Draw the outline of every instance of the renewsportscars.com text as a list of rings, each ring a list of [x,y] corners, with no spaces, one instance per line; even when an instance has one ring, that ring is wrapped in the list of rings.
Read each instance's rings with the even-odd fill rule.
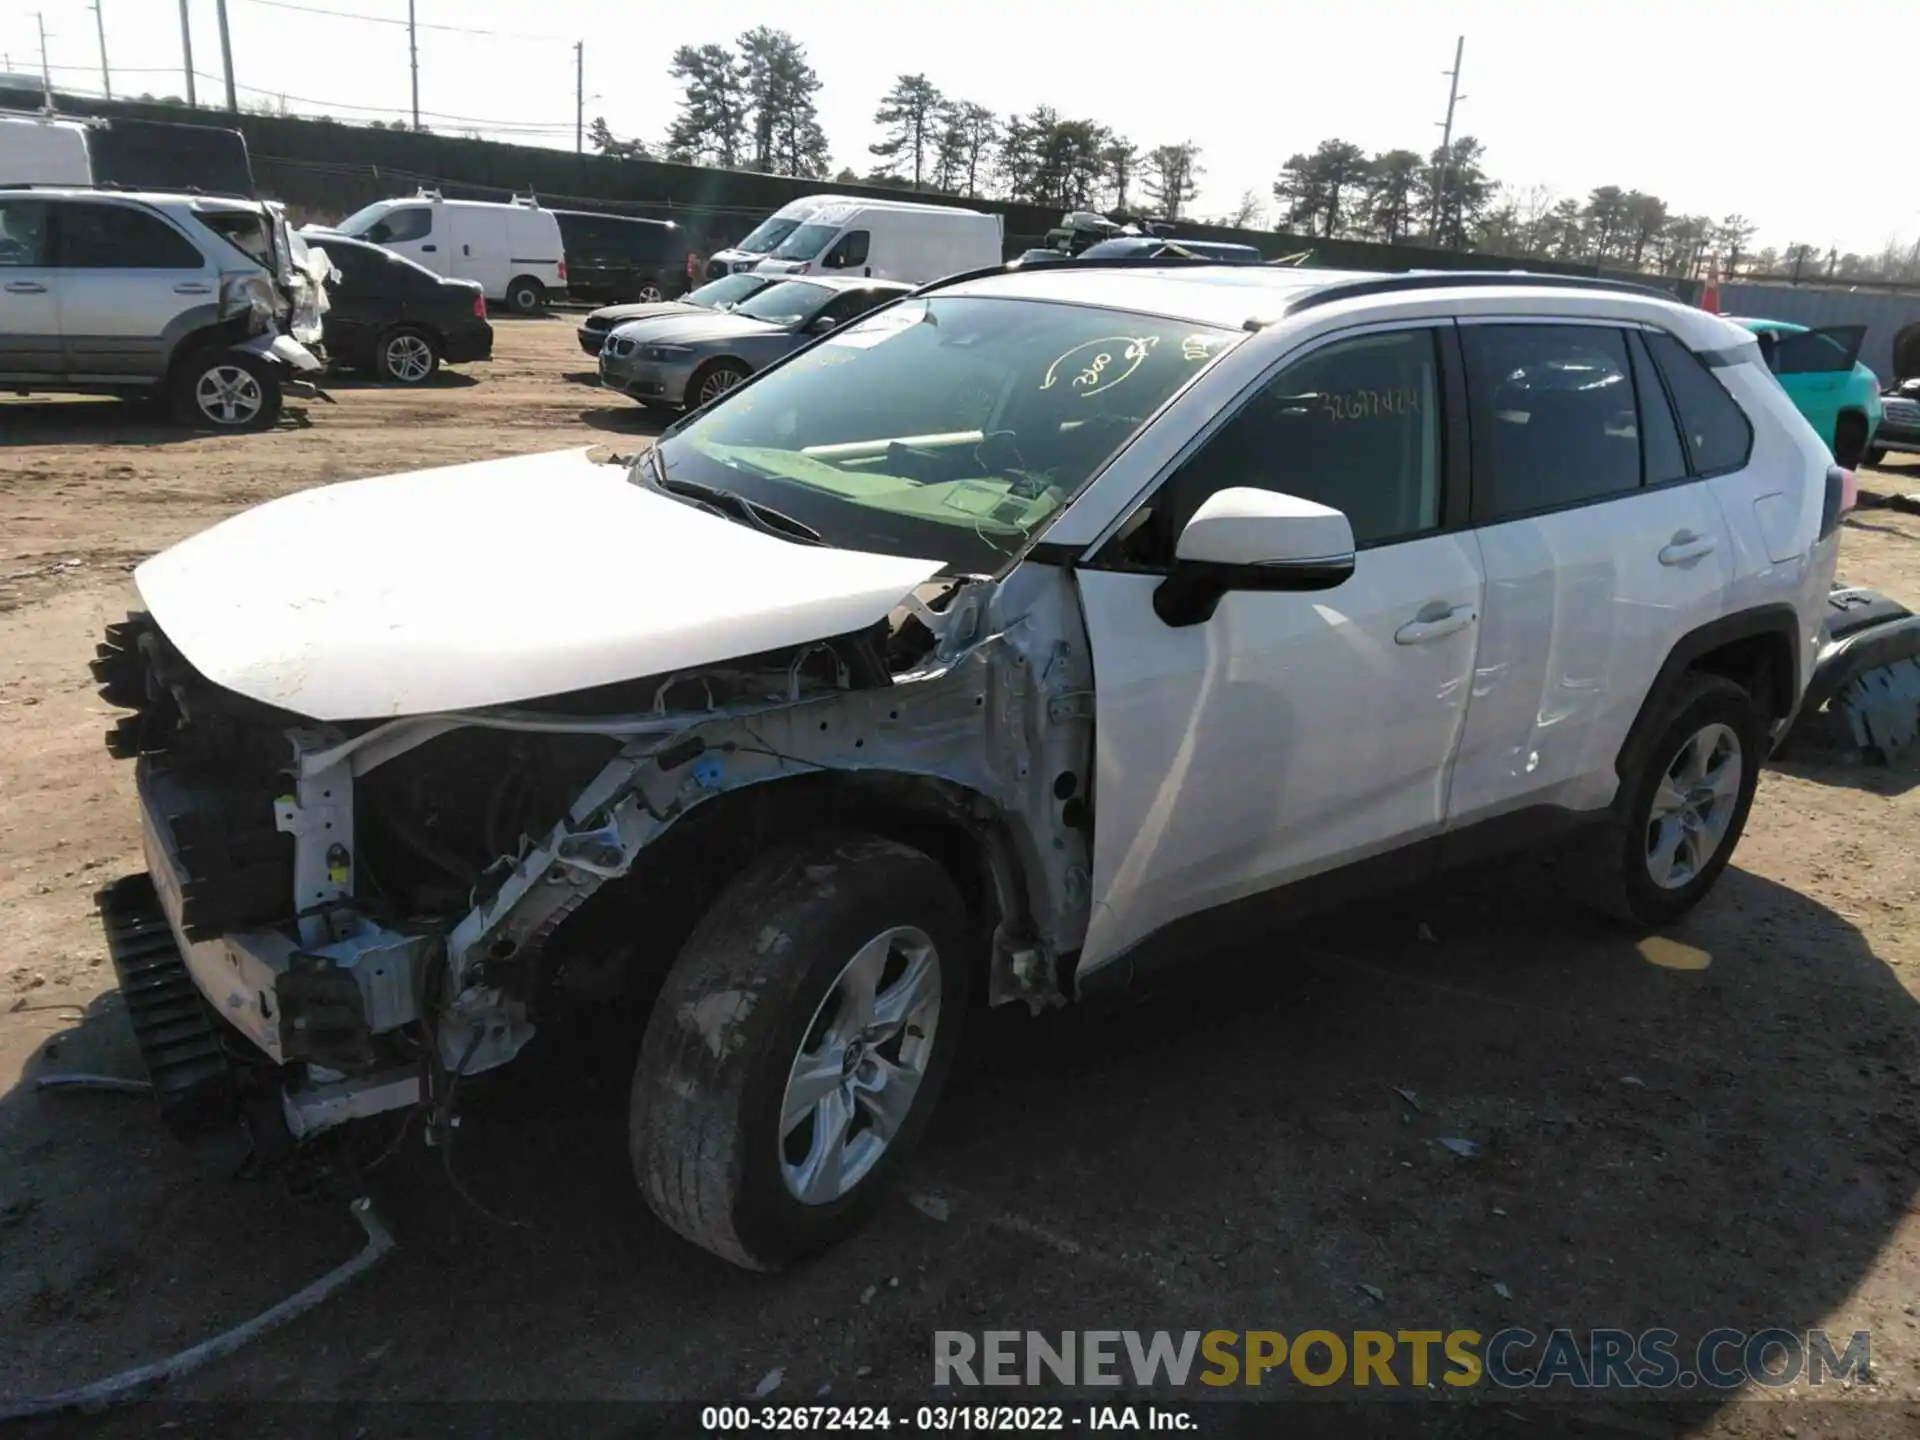
[[[1673,1330],[1555,1329],[1541,1333],[1513,1326],[1487,1335],[1471,1330],[1244,1331],[936,1331],[932,1342],[935,1386],[1102,1385],[1248,1387],[1280,1385],[1376,1387],[1491,1386],[1509,1389],[1732,1389],[1751,1382],[1768,1388],[1866,1378],[1870,1371],[1870,1332],[1853,1332],[1838,1348],[1825,1331],[1712,1329],[1688,1347]]]

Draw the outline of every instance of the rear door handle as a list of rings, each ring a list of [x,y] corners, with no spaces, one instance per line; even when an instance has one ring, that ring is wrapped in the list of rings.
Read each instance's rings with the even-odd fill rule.
[[[202,295],[212,293],[212,285],[202,282],[181,282],[173,285],[174,293],[193,295]]]
[[[1712,553],[1718,546],[1715,537],[1698,535],[1688,531],[1683,531],[1673,537],[1672,541],[1657,553],[1661,565],[1676,566],[1688,563]]]
[[[6,292],[21,294],[46,294],[46,286],[40,283],[29,281],[13,281],[5,284],[4,288]]]
[[[1427,643],[1458,633],[1477,621],[1477,613],[1472,605],[1461,605],[1435,617],[1411,621],[1395,631],[1394,638],[1396,643],[1402,645]]]

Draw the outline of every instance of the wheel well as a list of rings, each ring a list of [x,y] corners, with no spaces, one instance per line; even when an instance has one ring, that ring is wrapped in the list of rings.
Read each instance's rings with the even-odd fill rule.
[[[688,379],[687,388],[690,397],[697,389],[706,376],[718,368],[727,367],[739,370],[743,375],[752,373],[751,368],[737,358],[729,356],[720,356],[703,362]]]
[[[548,981],[575,957],[632,942],[628,980],[649,1000],[695,926],[725,885],[765,849],[811,830],[833,828],[859,829],[917,848],[941,864],[957,887],[976,929],[975,957],[984,970],[1008,903],[1025,909],[1007,840],[997,821],[978,818],[988,803],[963,787],[925,777],[885,772],[833,772],[765,782],[704,801],[641,852],[627,876],[603,886],[555,935],[541,966]],[[1003,902],[1011,873],[1013,894]]]
[[[1836,429],[1851,422],[1857,423],[1864,429],[1867,424],[1867,418],[1864,411],[1853,408],[1849,408],[1839,411],[1836,420]]]
[[[524,284],[529,284],[535,287],[544,296],[547,289],[546,285],[537,277],[524,273],[514,277],[506,288],[510,297],[513,290]]]
[[[437,347],[444,348],[444,333],[432,323],[415,319],[406,319],[389,326],[380,333],[379,341],[383,342],[397,333],[404,331],[415,331],[432,341]]]
[[[180,367],[194,356],[213,348],[225,349],[246,338],[241,324],[237,321],[224,321],[188,332],[179,338],[168,357],[165,380],[170,386],[177,378]]]
[[[1694,658],[1686,667],[1689,672],[1717,675],[1740,685],[1762,706],[1771,720],[1782,719],[1793,707],[1794,670],[1790,637],[1776,630],[1751,635],[1721,645]]]

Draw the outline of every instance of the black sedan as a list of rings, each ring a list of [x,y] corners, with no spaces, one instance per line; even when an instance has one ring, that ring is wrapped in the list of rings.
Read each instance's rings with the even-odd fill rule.
[[[606,306],[592,311],[577,330],[578,343],[587,354],[598,356],[610,331],[630,321],[711,311],[726,311],[785,277],[745,272],[708,282],[675,300],[625,303]]]
[[[323,345],[332,361],[401,385],[428,382],[442,364],[490,360],[494,339],[481,286],[476,281],[444,278],[387,249],[310,227],[301,234],[310,245],[324,251],[340,274],[327,287],[329,307],[323,318]]]

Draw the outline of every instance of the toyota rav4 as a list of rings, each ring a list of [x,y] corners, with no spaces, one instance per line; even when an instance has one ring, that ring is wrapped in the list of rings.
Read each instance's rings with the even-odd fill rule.
[[[943,280],[829,334],[677,424],[631,462],[599,463],[583,449],[330,485],[247,510],[140,566],[141,613],[112,628],[93,668],[122,720],[109,748],[135,760],[148,870],[104,893],[110,945],[164,1112],[185,1131],[239,1116],[263,1151],[401,1108],[444,1125],[461,1078],[510,1063],[535,1033],[627,990],[647,1001],[628,1124],[636,1180],[668,1226],[740,1266],[775,1269],[846,1234],[925,1129],[954,1056],[970,994],[1039,1008],[1136,989],[1198,946],[1373,884],[1403,884],[1467,857],[1566,831],[1586,893],[1636,924],[1671,922],[1711,889],[1740,839],[1762,762],[1795,713],[1817,654],[1849,484],[1738,325],[1633,287],[1520,274],[1376,276],[1198,263],[1068,263]]]

